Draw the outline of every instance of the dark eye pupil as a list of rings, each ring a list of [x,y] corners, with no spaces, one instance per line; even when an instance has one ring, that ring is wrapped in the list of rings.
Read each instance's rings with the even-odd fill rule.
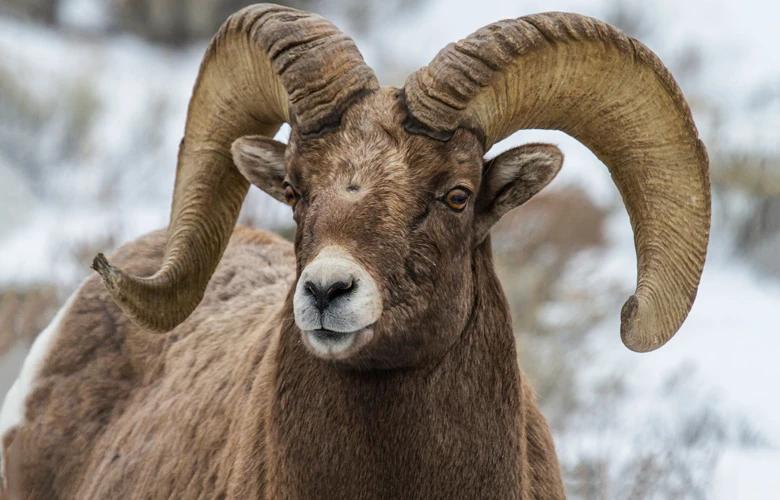
[[[469,193],[464,190],[460,189],[454,189],[448,193],[447,198],[447,202],[451,208],[458,209],[462,209],[465,205],[469,197]]]
[[[284,191],[284,195],[287,202],[289,203],[293,203],[296,199],[296,195],[293,189],[289,186],[287,186]]]

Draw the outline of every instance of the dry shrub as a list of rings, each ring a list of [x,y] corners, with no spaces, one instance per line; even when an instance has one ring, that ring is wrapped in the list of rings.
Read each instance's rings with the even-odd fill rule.
[[[59,295],[56,288],[50,285],[41,285],[22,289],[16,288],[0,290],[0,354],[4,353],[19,342],[30,344],[41,330],[47,325],[55,313],[59,302]]]
[[[780,278],[780,195],[780,157],[751,153],[718,154],[712,161],[712,180],[716,189],[716,202],[715,222],[724,226],[720,230],[736,235],[736,249],[753,266],[762,272]]]
[[[28,84],[11,70],[3,66],[0,59],[0,149],[3,155],[28,183],[31,190],[42,196],[49,195],[49,169],[63,162],[83,160],[90,151],[90,132],[101,109],[101,104],[94,84],[87,74],[74,78],[61,78],[56,95],[41,95],[31,91]],[[51,74],[31,66],[24,71],[39,78],[54,78]]]
[[[245,0],[117,0],[115,4],[114,20],[119,28],[133,32],[155,41],[178,44],[201,38],[206,38],[215,32],[221,22],[232,12],[252,3]]]
[[[780,278],[780,196],[767,196],[753,199],[754,208],[750,216],[743,222],[738,230],[738,242],[740,250],[745,252],[748,261],[755,267],[763,272]]]
[[[47,24],[55,24],[59,0],[3,0],[0,4],[0,13],[7,13],[25,19],[38,21]]]
[[[156,42],[177,45],[201,39],[208,39],[228,16],[239,9],[257,2],[251,0],[115,0],[113,16],[115,25],[120,29],[132,32]],[[279,4],[320,13],[326,12],[348,20],[351,24],[350,28],[359,32],[369,32],[375,21],[376,11],[393,13],[411,8],[415,3],[411,0],[345,0],[329,3],[318,0],[276,0]]]
[[[579,252],[603,245],[606,211],[596,206],[582,189],[572,187],[541,194],[523,206],[504,217],[493,232],[493,240],[495,263],[510,304],[516,330],[539,335],[550,333],[549,325],[540,320],[541,309],[558,297],[557,285],[566,265]]]
[[[604,245],[605,210],[594,204],[582,189],[570,187],[541,194],[505,217],[493,231],[494,253],[496,268],[507,295],[518,339],[520,364],[532,383],[544,412],[554,429],[562,430],[579,403],[576,388],[577,369],[583,355],[583,333],[601,318],[602,310],[595,306],[586,287],[561,286],[561,279],[567,266],[578,253]],[[551,315],[550,310],[556,308],[560,310]]]
[[[711,173],[713,184],[724,188],[741,190],[756,196],[780,196],[780,158],[760,154],[745,152],[735,152],[728,154],[720,154],[714,157],[711,163]]]
[[[604,15],[605,20],[623,31],[630,36],[641,40],[646,39],[654,32],[656,28],[657,20],[647,2],[639,0],[614,0],[608,4],[606,13]]]

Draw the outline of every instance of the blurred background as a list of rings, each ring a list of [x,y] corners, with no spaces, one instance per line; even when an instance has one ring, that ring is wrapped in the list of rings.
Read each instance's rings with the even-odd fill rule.
[[[495,20],[549,10],[575,11],[611,22],[649,46],[669,66],[688,98],[711,159],[713,194],[712,240],[697,302],[677,336],[661,350],[641,356],[626,350],[619,341],[619,310],[635,283],[636,265],[630,224],[607,170],[588,150],[563,133],[525,130],[494,146],[490,156],[523,142],[544,141],[558,144],[567,156],[561,176],[542,195],[507,216],[494,231],[496,261],[513,310],[521,366],[531,379],[553,429],[571,499],[775,499],[780,491],[780,174],[780,4],[766,0],[727,1],[553,0],[544,1],[362,0],[333,1],[293,0],[280,2],[324,14],[352,36],[384,84],[402,85],[407,75],[430,60],[440,48]],[[88,275],[91,257],[167,223],[178,143],[182,135],[187,103],[206,42],[229,13],[251,2],[239,0],[0,0],[0,396],[9,388],[32,341],[67,296]],[[294,231],[289,209],[252,188],[241,221],[290,235]]]

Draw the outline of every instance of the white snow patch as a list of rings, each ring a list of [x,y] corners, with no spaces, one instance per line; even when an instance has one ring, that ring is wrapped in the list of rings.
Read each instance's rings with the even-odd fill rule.
[[[713,486],[713,495],[712,500],[775,500],[780,492],[780,451],[774,450],[732,450],[723,455],[717,466]]]

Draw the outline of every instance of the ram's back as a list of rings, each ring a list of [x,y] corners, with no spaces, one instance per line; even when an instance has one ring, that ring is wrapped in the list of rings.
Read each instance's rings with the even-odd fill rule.
[[[220,465],[231,451],[231,427],[238,425],[239,413],[272,333],[278,329],[278,315],[295,274],[292,244],[270,233],[237,227],[202,302],[189,319],[167,334],[144,332],[124,318],[96,276],[85,281],[48,329],[40,336],[0,416],[7,495],[28,498],[167,498],[193,492],[192,498],[215,498],[225,491],[230,471]],[[157,231],[128,244],[117,251],[112,260],[136,275],[149,275],[159,268],[165,245],[165,232]]]

